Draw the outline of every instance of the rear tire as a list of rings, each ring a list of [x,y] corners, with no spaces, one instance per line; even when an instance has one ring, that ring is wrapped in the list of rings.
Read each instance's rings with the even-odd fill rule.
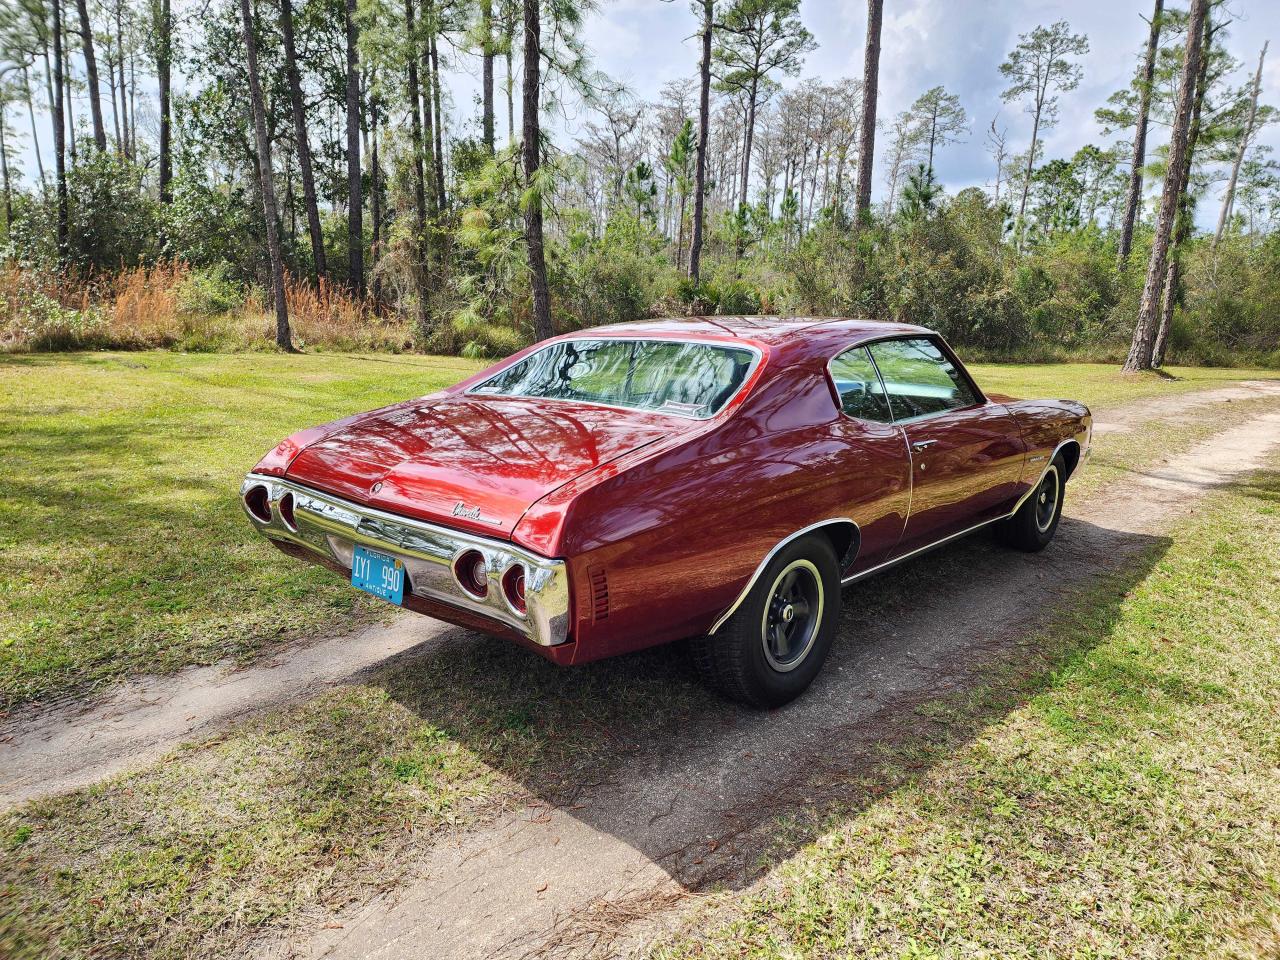
[[[820,535],[809,535],[786,545],[767,565],[737,610],[714,635],[697,638],[692,642],[693,660],[702,680],[728,698],[756,708],[778,708],[799,696],[812,682],[824,664],[833,641],[841,604],[839,567],[831,541]]]
[[[1011,517],[996,525],[998,539],[1007,546],[1026,552],[1037,552],[1044,549],[1054,537],[1061,517],[1067,474],[1065,460],[1060,456],[1054,459],[1032,493]]]

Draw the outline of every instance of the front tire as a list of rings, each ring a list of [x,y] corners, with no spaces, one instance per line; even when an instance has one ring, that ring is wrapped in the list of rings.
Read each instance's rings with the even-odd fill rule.
[[[727,697],[755,708],[778,708],[799,696],[813,681],[828,656],[839,617],[841,603],[839,567],[831,542],[821,535],[809,535],[786,545],[769,563],[739,607],[714,635],[696,639],[693,644],[694,663],[704,681]]]
[[[1006,545],[1025,552],[1037,552],[1044,549],[1053,538],[1061,518],[1067,474],[1065,460],[1060,456],[1054,459],[1032,493],[1012,516],[997,525],[997,533],[1000,540]]]

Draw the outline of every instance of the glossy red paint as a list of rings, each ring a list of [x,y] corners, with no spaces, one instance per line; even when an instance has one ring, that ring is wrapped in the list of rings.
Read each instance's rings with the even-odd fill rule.
[[[1069,401],[1019,401],[981,396],[973,406],[897,425],[854,420],[842,413],[826,367],[831,358],[857,344],[906,335],[931,336],[962,371],[963,366],[937,336],[918,327],[839,319],[711,318],[623,324],[569,336],[666,338],[748,344],[762,356],[747,382],[718,415],[706,420],[569,402],[516,399],[467,393],[469,388],[546,344],[533,347],[440,393],[296,434],[267,455],[257,469],[384,510],[506,540],[568,564],[572,603],[570,643],[536,650],[559,663],[582,662],[705,632],[734,604],[765,557],[783,540],[816,523],[832,538],[849,578],[1005,512],[1037,481],[1049,455],[1065,441],[1070,461],[1088,449],[1091,420],[1085,406]],[[431,615],[516,639],[510,630],[434,602]],[[592,578],[608,580],[608,617],[597,617]]]

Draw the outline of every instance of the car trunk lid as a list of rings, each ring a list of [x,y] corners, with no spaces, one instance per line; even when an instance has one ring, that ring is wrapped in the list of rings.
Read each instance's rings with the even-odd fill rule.
[[[529,506],[565,483],[628,452],[677,431],[697,427],[697,421],[672,416],[578,403],[458,394],[406,403],[373,413],[308,446],[290,464],[287,475],[294,480],[386,511],[506,539]]]

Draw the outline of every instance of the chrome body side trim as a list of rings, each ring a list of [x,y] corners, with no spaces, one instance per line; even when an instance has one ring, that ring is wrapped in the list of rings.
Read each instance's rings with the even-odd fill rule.
[[[958,532],[883,562],[875,566],[842,579],[842,585],[853,583],[870,575],[912,558],[918,555],[950,542],[991,524],[1006,519],[1008,515],[1002,515],[981,522]]]
[[[373,509],[284,479],[249,473],[241,486],[241,501],[250,489],[260,485],[267,488],[272,517],[267,523],[245,510],[256,530],[267,539],[294,544],[350,570],[355,545],[365,546],[401,559],[406,566],[410,593],[495,620],[541,646],[552,646],[567,642],[570,626],[568,574],[564,560],[545,558],[512,544]],[[453,565],[458,556],[471,549],[484,556],[488,589],[483,599],[465,593],[454,576]],[[526,612],[520,613],[507,600],[500,580],[514,563],[524,564]],[[280,517],[279,500],[287,493],[293,493],[296,533],[285,526]]]
[[[814,523],[790,534],[777,543],[766,555],[757,567],[739,595],[726,611],[717,619],[708,632],[712,636],[734,614],[744,601],[770,562],[786,545],[800,537],[823,527],[838,524],[847,524],[852,526],[855,536],[861,536],[857,525],[852,519],[845,517],[836,517]]]
[[[967,535],[989,525],[1012,517],[1040,486],[1059,452],[1071,443],[1080,446],[1076,438],[1072,437],[1061,441],[1048,458],[1048,463],[1026,492],[1019,498],[1009,512],[980,522],[965,529],[942,538],[843,579],[842,584],[846,585]],[[1083,465],[1086,458],[1083,453],[1077,469]]]
[[[842,585],[847,585],[983,528],[1012,516],[1037,489],[1060,452],[1069,445],[1081,446],[1074,436],[1060,442],[1048,458],[1046,465],[1034,482],[1007,513],[986,520],[842,579]],[[786,544],[816,529],[835,523],[850,523],[857,532],[857,524],[847,518],[834,518],[813,524],[799,530],[780,541],[761,562],[737,599],[716,621],[708,632],[711,636],[737,611],[771,560]],[[1083,467],[1088,457],[1088,451],[1082,451],[1077,470]]]

